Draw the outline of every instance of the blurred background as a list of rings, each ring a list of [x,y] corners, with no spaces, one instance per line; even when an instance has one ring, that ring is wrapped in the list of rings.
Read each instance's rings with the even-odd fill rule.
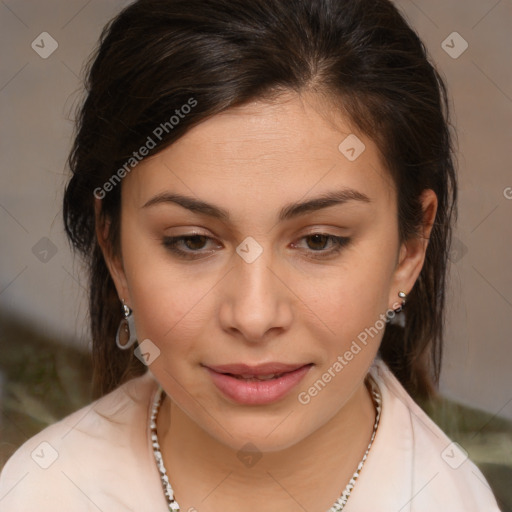
[[[78,259],[74,259],[63,232],[61,198],[68,174],[66,163],[73,133],[74,109],[83,97],[82,69],[106,22],[129,2],[117,0],[2,0],[0,7],[0,102],[2,115],[0,129],[0,392],[0,468],[17,446],[49,424],[90,402],[90,373],[85,274]],[[512,380],[512,268],[512,174],[510,161],[512,106],[512,68],[510,64],[512,0],[400,0],[395,2],[425,43],[431,58],[447,81],[453,106],[453,123],[458,134],[458,163],[460,186],[459,220],[451,253],[446,345],[441,385],[442,400],[421,405],[449,436],[463,447],[484,472],[499,499],[503,511],[512,511]]]

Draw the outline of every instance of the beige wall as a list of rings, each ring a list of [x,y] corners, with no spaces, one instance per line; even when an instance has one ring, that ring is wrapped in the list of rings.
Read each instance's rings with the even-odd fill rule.
[[[455,251],[452,255],[447,345],[441,390],[450,396],[500,415],[512,418],[512,339],[512,289],[511,250],[512,228],[512,175],[510,162],[512,105],[512,86],[510,61],[512,4],[509,0],[441,0],[417,1],[402,0],[398,3],[425,42],[430,53],[447,80],[454,103],[454,120],[459,134],[460,214]],[[0,309],[22,315],[57,339],[76,339],[79,344],[87,344],[83,282],[78,264],[74,263],[63,233],[61,217],[61,195],[66,176],[65,163],[72,133],[69,110],[81,94],[79,76],[84,61],[93,47],[104,23],[127,2],[118,1],[54,0],[7,0],[0,4],[1,41],[0,96],[2,119],[0,130],[0,236],[2,241],[0,265]],[[58,43],[58,49],[46,59],[41,58],[30,45],[43,32],[48,32]],[[457,31],[469,45],[459,57],[462,41],[449,35]],[[52,47],[47,39],[41,53]],[[446,40],[448,53],[440,46]]]

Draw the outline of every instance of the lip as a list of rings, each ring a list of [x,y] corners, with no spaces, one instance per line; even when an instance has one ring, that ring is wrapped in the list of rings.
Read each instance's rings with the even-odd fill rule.
[[[256,405],[269,404],[284,398],[306,375],[313,364],[288,364],[273,362],[254,366],[243,364],[234,364],[215,366],[205,366],[215,385],[226,397],[239,404]],[[259,376],[273,374],[282,374],[280,377],[262,381],[246,380],[234,377],[244,375]]]

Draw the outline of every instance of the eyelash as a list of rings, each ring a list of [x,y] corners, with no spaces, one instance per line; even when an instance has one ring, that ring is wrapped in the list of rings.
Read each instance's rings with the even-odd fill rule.
[[[185,235],[173,237],[164,237],[162,243],[165,248],[173,253],[179,258],[189,260],[195,260],[204,257],[204,252],[202,255],[199,251],[186,251],[177,248],[178,243],[184,241],[192,240],[196,238],[202,238],[206,241],[213,240],[213,238],[199,234],[191,234],[189,235]],[[312,259],[324,259],[339,254],[343,248],[347,246],[351,239],[347,237],[336,236],[323,233],[312,233],[301,238],[301,240],[316,236],[325,237],[333,243],[334,245],[333,249],[327,251],[321,250],[309,250],[313,255],[307,256]]]

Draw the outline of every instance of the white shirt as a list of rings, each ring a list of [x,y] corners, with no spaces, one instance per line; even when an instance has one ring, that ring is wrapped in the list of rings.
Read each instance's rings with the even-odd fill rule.
[[[128,512],[164,512],[168,510],[152,449],[148,427],[152,404],[159,385],[153,375],[148,372],[143,376],[132,379],[100,399],[46,428],[23,444],[7,462],[0,476],[0,512]],[[382,400],[382,412],[377,434],[364,466],[345,507],[344,512],[500,512],[490,487],[482,473],[413,400],[382,360],[377,358],[369,370],[380,388]]]

